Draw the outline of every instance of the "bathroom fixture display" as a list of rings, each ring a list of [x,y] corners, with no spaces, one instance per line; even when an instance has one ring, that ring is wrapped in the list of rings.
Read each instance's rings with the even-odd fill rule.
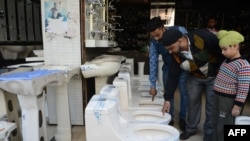
[[[118,110],[121,117],[130,122],[137,123],[155,123],[167,125],[170,121],[171,119],[171,115],[167,113],[163,116],[161,111],[157,109],[155,110],[144,108],[144,109],[142,108],[138,110],[136,109],[129,109],[129,108],[124,106],[122,102],[124,100],[122,96],[120,94],[120,89],[117,87],[111,84],[107,84],[100,90],[100,94],[102,98],[110,99],[113,100],[117,101]]]
[[[117,141],[179,141],[179,134],[180,134],[178,130],[172,126],[168,125],[149,123],[132,123],[122,119],[118,112],[117,107],[117,101],[109,99],[104,98],[100,95],[94,95],[89,102],[85,109],[86,131],[86,137],[87,141],[96,141],[100,140]],[[92,131],[98,131],[94,135]]]
[[[139,76],[143,76],[144,74],[144,70],[145,62],[138,62],[138,74]]]
[[[84,78],[88,78],[95,77],[95,91],[98,92],[99,92],[102,87],[107,83],[109,77],[117,73],[121,66],[121,61],[122,63],[125,59],[125,57],[117,55],[104,55],[106,54],[95,57],[92,61],[87,61],[85,64],[81,65],[81,72]]]
[[[68,84],[72,78],[73,76],[80,75],[80,68],[79,66],[61,65],[45,65],[43,66],[35,67],[34,70],[46,70],[44,71],[55,70],[62,71],[63,73],[63,82],[62,84],[55,87],[51,86],[47,86],[47,95],[48,107],[56,107],[57,126],[56,130],[55,139],[61,141],[70,141],[71,139],[71,123],[70,118],[69,99],[70,95],[69,94],[70,90],[68,88]],[[51,88],[52,89],[55,88],[56,101],[52,101],[53,99],[51,98],[53,93],[50,93]]]
[[[150,109],[161,109],[164,103],[164,99],[159,97],[156,97],[154,101],[152,101],[151,97],[146,97],[141,94],[144,92],[140,92],[137,88],[136,90],[136,85],[135,87],[133,83],[133,87],[132,87],[130,74],[129,69],[124,68],[118,72],[118,76],[113,80],[113,85],[118,86],[116,87],[120,88],[120,92],[123,100],[122,101],[122,105],[124,105],[124,107],[127,107],[131,109],[139,109],[146,108],[146,107]]]
[[[4,113],[6,118],[4,119],[0,119],[1,120],[2,120],[15,123],[16,125],[16,127],[14,131],[13,132],[14,134],[11,133],[9,136],[9,139],[12,140],[18,140],[22,138],[21,123],[20,110],[21,112],[20,104],[19,104],[17,95],[4,91],[6,92],[4,92],[1,90],[0,90],[3,96],[3,103],[0,103],[5,105],[6,106],[2,106],[1,109],[5,108],[5,113]]]
[[[9,139],[8,138],[11,133],[15,128],[16,130],[17,125],[16,127],[16,123],[9,122],[5,121],[0,121],[0,141],[9,141]]]
[[[115,26],[111,24],[113,21],[117,18],[121,18],[121,16],[115,15],[109,16],[109,10],[114,10],[115,8],[110,4],[114,1],[100,0],[90,0],[85,2],[85,9],[86,13],[85,18],[85,46],[88,47],[113,47],[117,46],[115,39],[114,41],[114,36],[112,35],[114,31],[123,31],[123,29],[115,29]],[[110,20],[112,20],[110,24]]]
[[[248,116],[237,116],[235,119],[235,124],[238,125],[250,125],[250,117]]]
[[[93,60],[88,62],[87,62],[83,65],[81,67],[82,73],[84,77],[84,78],[97,77],[105,77],[110,76],[116,73],[119,69],[121,64],[119,63],[121,62],[112,62],[101,60]]]
[[[58,86],[63,83],[63,71],[53,70],[33,70],[35,71],[20,72],[12,73],[0,76],[0,87],[4,92],[8,92],[17,95],[20,106],[22,111],[21,120],[22,134],[23,140],[28,141],[32,141],[44,139],[47,139],[47,131],[46,133],[47,128],[45,123],[44,106],[44,95],[43,90],[45,86],[49,85]]]
[[[18,55],[21,53],[25,51],[26,47],[27,46],[0,46],[0,48],[1,54],[4,60],[14,60],[18,59]]]
[[[134,75],[134,58],[126,58],[125,65],[131,64],[129,65],[131,65],[131,69],[130,72],[132,78]]]
[[[129,109],[144,109],[144,108],[156,110],[155,109],[161,110],[164,102],[165,101],[161,98],[155,98],[154,102],[153,100],[152,102],[151,98],[147,97],[140,96],[140,95],[135,97],[133,96],[135,92],[133,91],[131,95],[131,98],[129,98],[128,81],[126,78],[122,77],[116,77],[113,82],[113,86],[114,85],[118,87],[119,87],[122,98],[123,96],[121,103],[123,106],[128,108]]]

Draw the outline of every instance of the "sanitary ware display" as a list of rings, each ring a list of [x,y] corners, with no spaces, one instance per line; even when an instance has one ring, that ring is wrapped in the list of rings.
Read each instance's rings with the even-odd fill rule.
[[[16,123],[9,122],[5,121],[0,121],[0,141],[6,141],[10,140],[8,139],[11,132],[17,127],[16,124]]]
[[[144,74],[144,70],[145,62],[138,62],[138,74],[139,76],[143,76]]]
[[[64,72],[57,70],[33,70],[35,71],[20,72],[12,73],[0,76],[0,88],[5,92],[16,94],[21,108],[21,125],[16,125],[22,127],[22,136],[24,141],[30,141],[47,140],[47,131],[46,133],[47,128],[44,112],[44,107],[45,107],[44,103],[45,97],[43,88],[48,85],[57,86],[62,85],[64,78]]]
[[[235,124],[238,125],[250,125],[250,116],[237,116],[235,119]]]
[[[109,84],[106,84],[100,91],[100,95],[105,98],[107,99],[116,100],[118,104],[117,104],[119,112],[120,115],[121,113],[121,117],[130,122],[135,122],[135,123],[139,122],[146,123],[157,123],[166,125],[170,122],[171,118],[171,115],[167,113],[163,116],[161,111],[159,110],[153,110],[145,108],[143,109],[138,110],[136,109],[128,109],[128,107],[122,107],[122,105],[121,104],[124,99],[120,95],[120,89],[117,87],[113,85]]]
[[[18,57],[18,55],[26,50],[26,46],[0,46],[0,51],[2,56],[4,60],[16,60]]]
[[[134,58],[126,58],[125,62],[126,64],[130,64],[131,65],[131,69],[130,72],[131,76],[134,76]]]
[[[116,100],[108,98],[106,98],[100,94],[98,95],[93,95],[86,108],[85,109],[86,133],[86,137],[87,141],[98,141],[102,140],[113,141],[179,141],[179,131],[175,128],[173,126],[167,125],[150,123],[132,122],[125,120],[120,116],[118,108],[118,104]],[[94,133],[93,135],[93,131],[97,131]]]
[[[9,139],[12,141],[20,140],[22,137],[21,125],[22,121],[20,115],[21,117],[20,113],[21,109],[20,104],[19,104],[17,95],[10,93],[6,91],[3,94],[4,98],[4,102],[6,110],[6,117],[7,117],[6,121],[15,123],[17,127],[16,127],[15,131],[12,131],[16,134],[11,134],[9,135]],[[1,109],[3,108],[2,106]]]
[[[104,55],[106,54],[98,56],[97,57],[90,61],[87,61],[85,64],[81,65],[81,72],[84,78],[96,77],[95,78],[95,91],[98,92],[99,92],[102,87],[107,83],[109,77],[117,73],[121,66],[121,64],[125,59],[125,57],[117,55]]]
[[[61,65],[45,65],[34,68],[36,70],[45,70],[43,71],[55,70],[62,71],[63,73],[63,77],[62,75],[63,82],[62,84],[57,86],[58,87],[51,86],[47,86],[48,107],[49,111],[56,107],[55,112],[56,110],[57,128],[55,136],[55,139],[61,141],[70,141],[71,139],[71,123],[70,119],[71,119],[70,115],[69,102],[69,96],[70,90],[68,89],[68,85],[72,78],[72,77],[81,75],[80,74],[80,68],[79,66]],[[55,98],[57,99],[53,99],[53,93]],[[52,92],[55,91],[55,93]]]
[[[129,69],[124,68],[118,72],[118,76],[113,80],[113,85],[118,87],[120,90],[121,96],[123,97],[122,104],[124,106],[130,108],[144,108],[146,107],[152,109],[161,109],[163,105],[164,101],[165,100],[161,97],[158,97],[160,94],[156,97],[154,101],[152,101],[151,97],[148,97],[151,95],[145,96],[145,91],[140,91],[139,87],[140,88],[146,88],[147,91],[146,92],[149,92],[149,86],[145,87],[141,86],[137,82],[137,87],[134,83],[132,84],[131,80],[133,77],[131,79],[130,74]],[[144,79],[143,77],[142,81]],[[148,77],[147,80],[148,82]]]
[[[89,1],[85,1],[85,6],[84,8],[86,12],[85,19],[85,38],[86,36],[85,42],[85,46],[88,47],[113,47],[117,46],[117,44],[114,40],[114,32],[118,30],[119,31],[123,31],[123,29],[117,29],[114,25],[115,18],[121,18],[121,16],[118,16],[112,15],[112,17],[109,17],[109,10],[113,8],[113,5],[111,4],[113,0],[110,1],[106,0],[87,0]],[[109,20],[110,19],[113,21],[109,22]]]

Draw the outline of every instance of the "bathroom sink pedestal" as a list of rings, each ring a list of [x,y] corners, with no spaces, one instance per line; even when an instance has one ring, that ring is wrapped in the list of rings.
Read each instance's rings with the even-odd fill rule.
[[[47,131],[46,133],[47,128],[46,123],[44,111],[44,104],[45,98],[44,93],[44,89],[46,85],[58,86],[62,85],[63,81],[63,71],[52,71],[34,70],[36,71],[20,72],[11,73],[9,74],[0,76],[0,88],[4,91],[12,94],[16,94],[20,104],[21,112],[21,124],[22,136],[22,140],[27,141],[32,141],[47,140]]]

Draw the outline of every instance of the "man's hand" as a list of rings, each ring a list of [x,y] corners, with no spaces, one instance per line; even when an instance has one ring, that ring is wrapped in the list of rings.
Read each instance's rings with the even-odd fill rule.
[[[240,107],[236,105],[234,105],[232,111],[231,112],[232,116],[234,116],[235,117],[240,115],[241,107]]]
[[[163,117],[167,111],[168,114],[170,111],[170,101],[165,101],[162,109]]]
[[[157,92],[158,91],[154,88],[150,88],[150,90],[149,94],[152,95],[152,101],[154,101],[154,97],[156,96]]]

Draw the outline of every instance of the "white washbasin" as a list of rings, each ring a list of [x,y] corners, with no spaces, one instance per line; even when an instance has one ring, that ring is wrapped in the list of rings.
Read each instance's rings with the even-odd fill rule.
[[[81,68],[82,76],[83,74],[84,78],[97,77],[105,77],[113,75],[118,72],[119,68],[120,68],[121,64],[120,62],[108,62],[101,60],[94,60],[96,61],[86,62],[83,66],[82,64]]]
[[[123,60],[124,62],[126,58],[124,56],[116,55],[110,55],[105,54],[98,56],[94,59],[100,59],[104,61],[110,62],[111,60],[111,62],[115,61],[116,62],[120,62],[120,64]]]
[[[80,73],[80,68],[79,66],[63,65],[42,65],[44,66],[39,66],[34,68],[34,70],[59,70],[64,72],[64,75],[66,82],[69,82],[71,78],[75,75],[79,75]]]
[[[49,70],[33,70],[35,71],[20,72],[12,73],[4,75],[0,75],[0,87],[1,89],[9,92],[14,94],[27,95],[37,95],[41,94],[42,91],[45,86],[50,84],[51,85],[60,85],[62,84],[64,79],[63,77],[64,73],[63,71]]]

